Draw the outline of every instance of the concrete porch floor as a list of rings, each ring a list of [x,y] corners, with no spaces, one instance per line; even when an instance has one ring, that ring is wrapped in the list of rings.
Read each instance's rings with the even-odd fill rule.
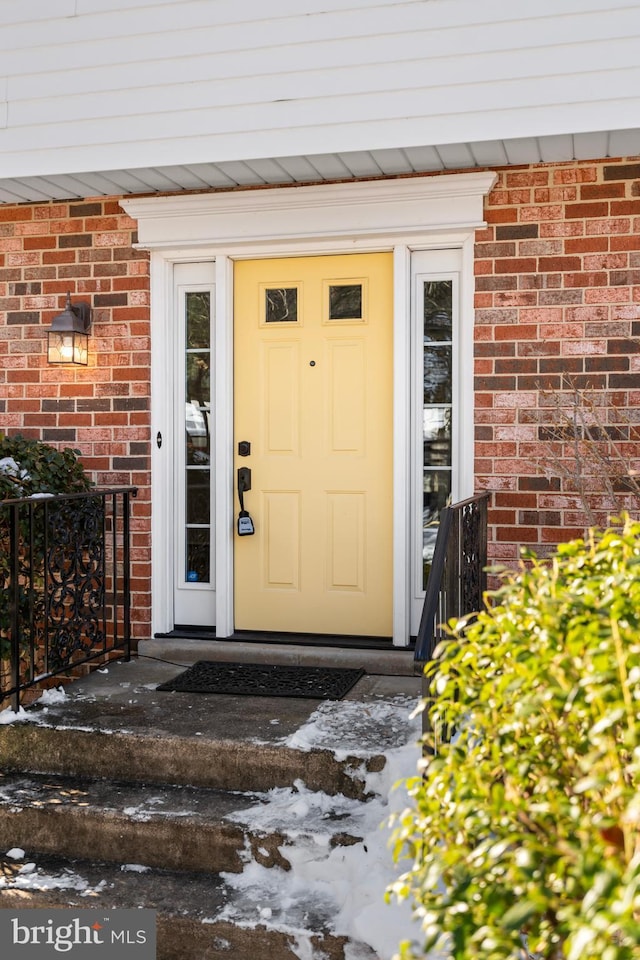
[[[304,648],[272,644],[163,639],[140,642],[137,655],[129,662],[115,661],[83,678],[66,684],[64,701],[46,704],[46,725],[104,732],[125,732],[160,738],[200,738],[205,741],[248,741],[277,744],[303,726],[323,701],[314,699],[161,692],[156,687],[199,659],[242,660],[252,662],[278,662],[333,666],[362,666],[367,672],[345,696],[343,701],[363,703],[363,723],[357,725],[357,748],[365,752],[378,753],[402,741],[404,731],[381,730],[375,723],[367,727],[367,703],[398,698],[410,701],[420,697],[420,678],[413,675],[412,654],[408,651],[378,651],[328,648]]]

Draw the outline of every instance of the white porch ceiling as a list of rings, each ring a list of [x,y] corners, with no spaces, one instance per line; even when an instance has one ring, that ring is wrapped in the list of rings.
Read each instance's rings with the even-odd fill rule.
[[[105,196],[159,194],[216,189],[227,190],[244,186],[279,185],[402,175],[480,168],[493,168],[513,165],[636,156],[640,154],[640,128],[611,131],[412,147],[205,163],[110,170],[47,176],[0,178],[0,203],[9,204]]]

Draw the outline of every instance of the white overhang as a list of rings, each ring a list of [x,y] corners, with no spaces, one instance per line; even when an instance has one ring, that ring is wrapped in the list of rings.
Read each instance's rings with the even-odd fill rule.
[[[171,194],[193,191],[232,191],[239,187],[280,186],[366,178],[401,177],[417,174],[492,168],[514,165],[639,156],[640,152],[640,127],[618,130],[507,139],[329,153],[151,166],[23,176],[2,177],[0,168],[0,203],[9,204],[86,198],[90,197]]]

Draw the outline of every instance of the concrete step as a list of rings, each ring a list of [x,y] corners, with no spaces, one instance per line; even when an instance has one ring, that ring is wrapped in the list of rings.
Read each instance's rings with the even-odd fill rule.
[[[180,665],[150,660],[136,660],[129,663],[116,663],[72,684],[57,701],[49,695],[23,713],[18,723],[0,724],[0,771],[30,772],[129,782],[181,784],[220,790],[254,792],[293,785],[300,778],[310,789],[357,798],[366,796],[366,775],[384,768],[386,751],[406,741],[408,712],[420,686],[415,677],[363,677],[343,700],[336,702],[296,698],[169,693],[156,691],[158,685],[180,672]]]
[[[340,760],[329,750],[298,750],[270,744],[211,739],[207,737],[163,737],[138,731],[106,734],[97,730],[46,727],[39,724],[22,723],[0,727],[0,768],[8,773],[29,772],[81,778],[110,778],[125,782],[186,785],[228,791],[256,792],[292,785],[300,778],[310,789],[362,799],[366,796],[364,774],[381,770],[386,762],[383,754],[366,757],[349,756]]]
[[[249,824],[266,800],[265,795],[230,793],[195,787],[121,783],[111,780],[84,781],[77,778],[0,774],[0,851],[16,847],[48,854],[58,854],[70,857],[141,864],[146,866],[193,872],[241,872],[247,863],[254,862],[268,868],[275,866],[288,870],[287,851],[295,841],[308,837],[317,824],[309,820],[295,822],[295,837],[289,834],[286,823],[275,829],[251,829]],[[320,826],[330,847],[352,845],[362,840],[350,811],[355,805],[336,800],[325,805],[329,807]]]
[[[110,910],[140,906],[158,911],[157,928],[157,960],[283,960],[298,960],[302,957],[321,957],[325,960],[345,960],[356,955],[359,960],[378,960],[368,945],[331,933],[331,919],[336,911],[336,905],[329,893],[325,900],[287,902],[266,906],[259,902],[237,902],[238,894],[221,875],[134,869],[132,865],[119,866],[107,863],[69,860],[58,857],[29,857],[29,861],[14,862],[0,857],[0,908],[38,907],[43,908],[65,907],[92,908],[106,915]]]
[[[138,641],[138,653],[139,657],[157,657],[189,664],[199,660],[207,660],[335,667],[362,668],[372,675],[399,676],[414,676],[414,664],[413,651],[392,646],[368,648],[330,645],[324,646],[317,642],[310,644],[254,640],[250,641],[235,639],[226,640],[218,639],[213,640],[169,637]]]
[[[169,693],[159,692],[156,687],[180,671],[182,664],[142,659],[110,665],[70,685],[64,693],[51,692],[17,717],[3,717],[0,732],[0,907],[74,906],[100,909],[143,907],[158,910],[158,960],[380,960],[360,938],[379,943],[371,934],[372,916],[384,909],[383,856],[388,853],[381,828],[399,755],[415,735],[408,718],[419,691],[419,680],[411,676],[366,676],[340,701]],[[21,847],[26,855],[16,860],[1,854]]]

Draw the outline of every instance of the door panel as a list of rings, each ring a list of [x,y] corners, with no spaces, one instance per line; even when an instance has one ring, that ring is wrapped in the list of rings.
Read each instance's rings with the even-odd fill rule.
[[[237,629],[387,636],[392,633],[392,254],[369,254],[237,262],[234,271],[235,307],[235,442],[251,441],[251,456],[237,458],[236,465],[252,469],[252,489],[244,497],[255,524],[255,536],[235,537],[235,624]]]

